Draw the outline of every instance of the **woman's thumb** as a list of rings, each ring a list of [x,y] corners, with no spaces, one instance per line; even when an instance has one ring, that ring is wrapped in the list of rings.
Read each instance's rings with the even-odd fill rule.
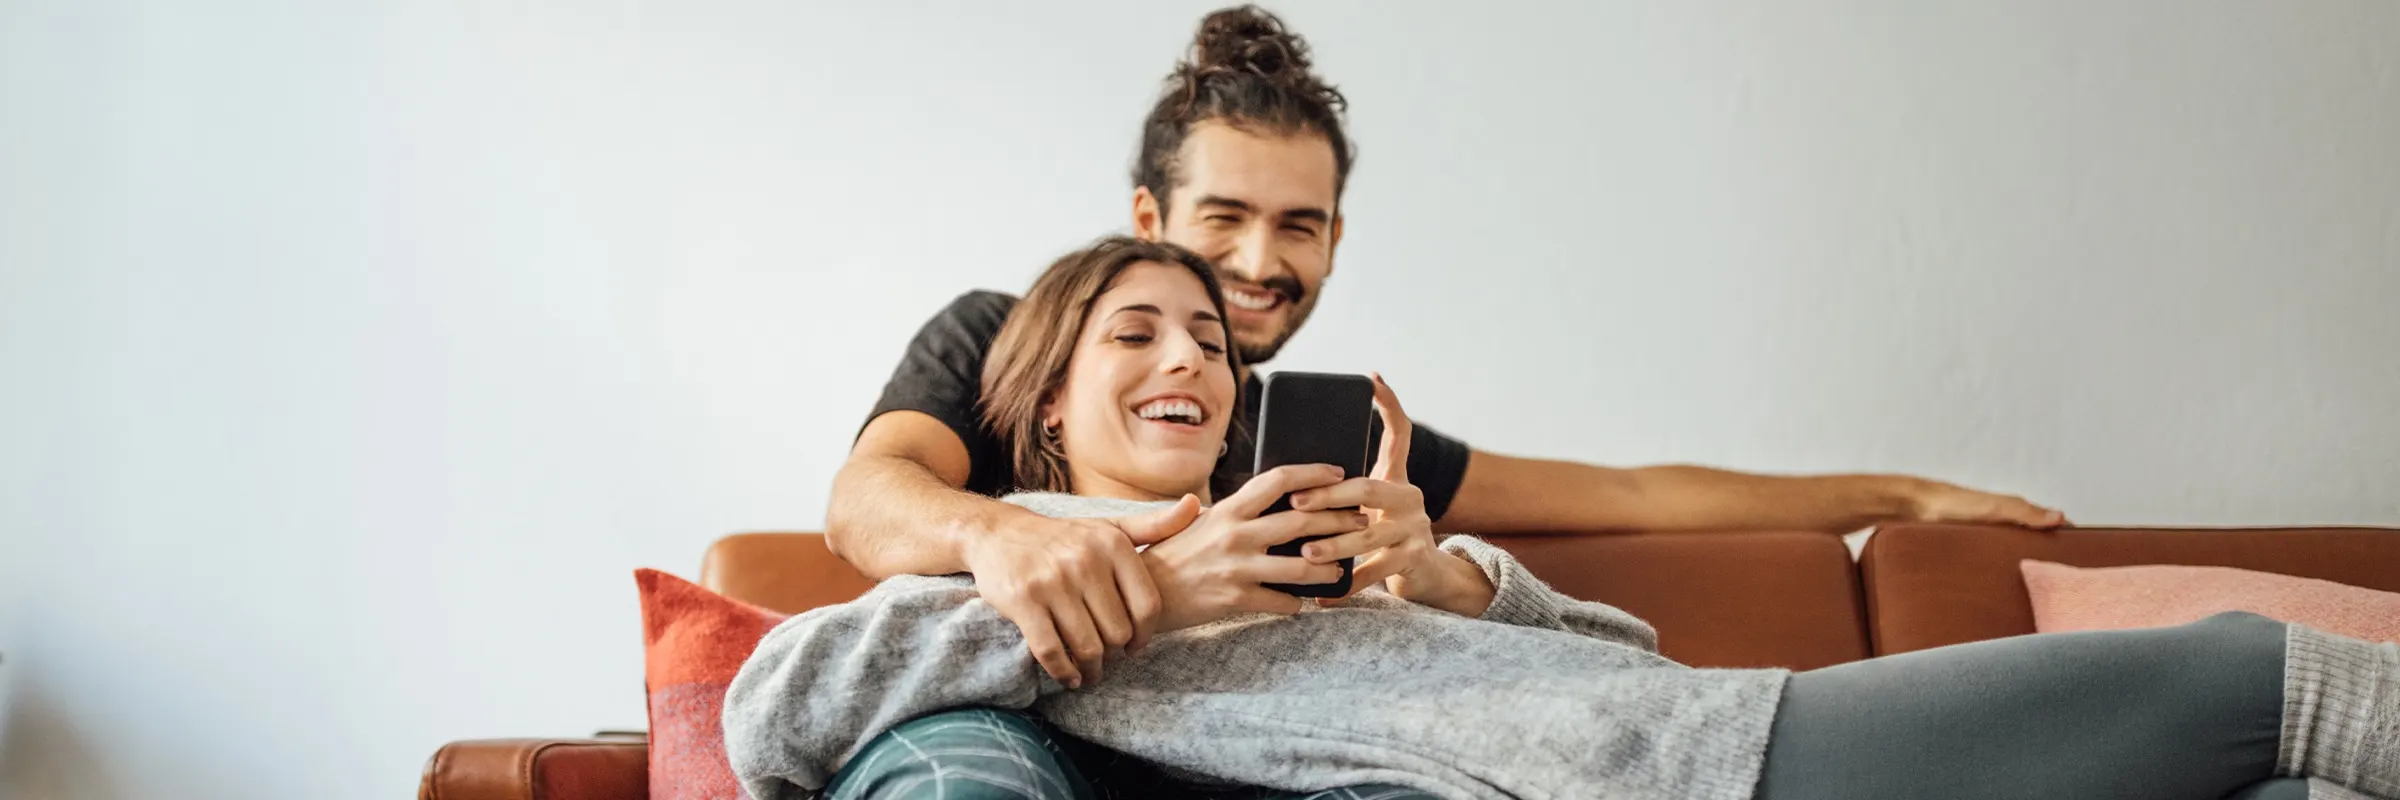
[[[1136,546],[1146,546],[1162,541],[1186,529],[1200,514],[1200,505],[1196,496],[1188,494],[1170,507],[1118,519],[1117,525]]]

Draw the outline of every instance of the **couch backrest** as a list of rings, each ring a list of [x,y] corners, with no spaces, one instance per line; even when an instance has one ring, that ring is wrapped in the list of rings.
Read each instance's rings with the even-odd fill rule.
[[[703,557],[698,583],[713,592],[788,615],[857,598],[876,583],[831,553],[819,533],[745,533],[723,537],[711,545]]]
[[[1487,536],[1564,594],[1615,605],[1651,623],[1659,632],[1661,653],[1680,662],[1697,667],[1782,667],[1808,669],[1867,658],[1869,651],[1857,572],[1847,546],[1838,537],[1806,532],[1719,532]]]
[[[2035,632],[2030,600],[2018,563],[2027,558],[2085,567],[2157,564],[2223,566],[2323,579],[2377,590],[2400,591],[2400,530],[2373,528],[2202,529],[2081,528],[2050,532],[1980,526],[1907,524],[1882,527],[1866,542],[1860,563],[1875,654],[1883,655]]]
[[[1694,666],[1737,667],[1780,666],[1805,669],[1864,658],[1869,652],[1857,575],[1847,549],[1837,537],[1806,533],[1744,532],[1735,533],[1494,536],[1488,539],[1518,556],[1539,576],[1567,595],[1611,603],[1651,622],[1660,632],[1662,652]],[[702,562],[701,585],[736,599],[788,613],[855,598],[873,583],[827,551],[821,535],[810,533],[751,533],[725,537],[712,545]]]

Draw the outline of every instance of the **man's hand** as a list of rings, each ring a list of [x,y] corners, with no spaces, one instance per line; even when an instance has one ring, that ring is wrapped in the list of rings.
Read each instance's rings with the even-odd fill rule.
[[[1054,678],[1071,688],[1099,679],[1103,654],[1114,647],[1138,651],[1151,635],[1161,607],[1160,595],[1134,546],[1152,544],[1182,531],[1197,516],[1197,503],[1189,498],[1173,507],[1141,515],[1115,519],[1034,519],[969,541],[963,554],[981,597],[1020,628],[1037,662]]]
[[[1341,469],[1328,465],[1281,466],[1252,478],[1244,487],[1209,509],[1185,531],[1143,551],[1163,606],[1157,626],[1160,632],[1177,630],[1243,613],[1298,613],[1305,600],[1265,587],[1264,583],[1309,584],[1330,583],[1341,579],[1340,567],[1266,553],[1271,546],[1305,536],[1349,533],[1366,527],[1365,515],[1354,511],[1287,511],[1264,517],[1258,515],[1285,493],[1331,485],[1341,478]]]
[[[1349,557],[1361,557],[1354,570],[1353,594],[1382,582],[1394,596],[1471,617],[1483,614],[1495,591],[1480,568],[1438,548],[1421,490],[1409,483],[1406,469],[1413,426],[1390,387],[1377,374],[1373,375],[1376,405],[1385,425],[1377,465],[1371,475],[1294,495],[1291,505],[1300,510],[1353,507],[1367,510],[1370,524],[1363,530],[1311,543],[1302,548],[1305,560],[1327,565]]]
[[[2021,497],[1988,493],[1931,480],[1923,480],[1912,493],[1912,516],[1916,521],[1953,523],[2014,525],[2047,530],[2070,524],[2062,512],[2032,503]]]

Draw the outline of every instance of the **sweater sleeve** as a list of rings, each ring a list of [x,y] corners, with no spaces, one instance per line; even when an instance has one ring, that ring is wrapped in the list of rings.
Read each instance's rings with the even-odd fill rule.
[[[1519,626],[1550,629],[1632,646],[1656,654],[1658,634],[1650,624],[1620,609],[1603,603],[1576,600],[1553,589],[1505,551],[1473,536],[1451,536],[1440,544],[1443,550],[1470,561],[1482,569],[1496,590],[1493,600],[1481,618],[1490,621]]]
[[[726,756],[744,789],[757,800],[796,800],[826,786],[835,772],[873,737],[919,715],[963,705],[1020,709],[1063,687],[1040,670],[1016,626],[979,598],[967,579],[902,576],[885,581],[858,601],[811,610],[784,622],[763,638],[727,690],[722,718]]]

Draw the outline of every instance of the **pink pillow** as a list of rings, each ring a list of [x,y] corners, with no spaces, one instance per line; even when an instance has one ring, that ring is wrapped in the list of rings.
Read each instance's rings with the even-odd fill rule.
[[[2374,641],[2400,641],[2400,593],[2384,592],[2317,579],[2225,567],[2165,565],[2086,568],[2028,559],[2020,562],[2039,632],[2119,629],[2181,625],[2225,611],[2244,611],[2337,634]]]

